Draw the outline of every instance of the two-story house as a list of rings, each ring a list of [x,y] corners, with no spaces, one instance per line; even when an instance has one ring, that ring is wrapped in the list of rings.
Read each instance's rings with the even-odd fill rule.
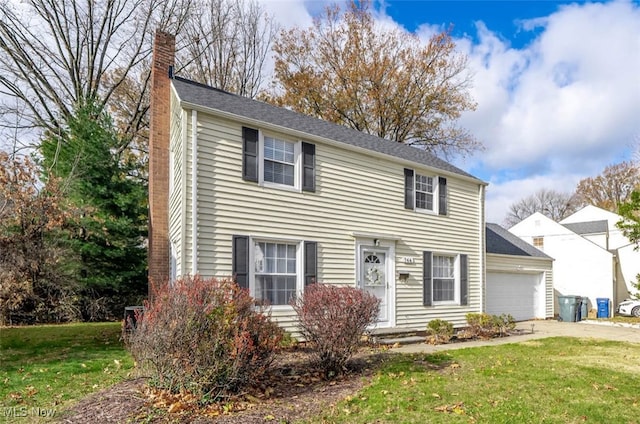
[[[425,151],[189,81],[172,75],[174,37],[158,32],[154,51],[150,147],[150,279],[163,280],[187,274],[222,277],[232,276],[256,298],[270,303],[273,318],[288,330],[295,328],[295,315],[288,302],[312,282],[355,286],[374,294],[382,301],[377,327],[421,328],[434,318],[443,318],[459,326],[464,325],[466,313],[483,311],[484,249],[484,182]]]

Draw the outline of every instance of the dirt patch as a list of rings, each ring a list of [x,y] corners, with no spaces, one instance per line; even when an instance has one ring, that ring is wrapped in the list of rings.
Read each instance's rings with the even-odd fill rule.
[[[180,412],[168,413],[172,402],[178,402],[149,389],[144,378],[125,381],[87,397],[71,408],[63,412],[57,421],[61,423],[134,423],[138,422],[153,423],[206,423],[229,424],[237,423],[292,422],[319,415],[335,406],[340,401],[362,389],[376,370],[388,356],[386,351],[368,348],[363,350],[350,361],[345,375],[333,380],[326,380],[312,363],[309,352],[303,349],[292,350],[279,355],[269,374],[245,393],[230,399],[223,405],[205,409],[196,407],[194,403],[175,408]]]

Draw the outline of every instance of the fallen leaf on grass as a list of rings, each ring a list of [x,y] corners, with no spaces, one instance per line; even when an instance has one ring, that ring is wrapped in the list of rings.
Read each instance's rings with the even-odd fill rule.
[[[440,412],[449,413],[453,413],[459,415],[464,415],[465,411],[463,407],[465,403],[461,402],[451,405],[444,405],[434,408],[435,411]]]

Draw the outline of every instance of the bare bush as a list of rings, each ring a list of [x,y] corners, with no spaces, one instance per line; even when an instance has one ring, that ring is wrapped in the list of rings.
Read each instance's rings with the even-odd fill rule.
[[[282,331],[275,323],[271,322],[268,315],[256,309],[254,300],[232,280],[220,279],[207,279],[197,276],[180,278],[171,285],[152,286],[151,301],[146,303],[144,311],[128,341],[128,347],[141,369],[150,373],[152,384],[174,392],[186,390],[202,398],[203,402],[216,401],[238,391],[265,372],[282,337]]]
[[[314,345],[314,355],[328,378],[332,377],[342,372],[345,364],[358,348],[361,337],[366,328],[376,320],[380,301],[373,295],[356,288],[322,284],[313,284],[308,286],[304,294],[293,301],[292,305],[298,316],[301,332],[305,339]]]

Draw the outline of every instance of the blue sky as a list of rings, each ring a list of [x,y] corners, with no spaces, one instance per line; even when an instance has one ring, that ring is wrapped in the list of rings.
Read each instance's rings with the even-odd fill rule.
[[[452,34],[460,52],[468,56],[474,85],[470,91],[478,105],[477,110],[463,115],[459,123],[484,144],[485,150],[470,157],[454,160],[455,164],[488,182],[486,205],[487,221],[501,223],[510,205],[542,188],[571,192],[582,178],[598,175],[608,165],[637,156],[640,143],[640,0],[594,1],[435,1],[385,0],[375,2],[375,18],[386,27],[393,25],[415,34],[425,41],[434,33],[453,26]],[[302,0],[260,0],[283,27],[311,25],[311,18],[330,2]]]

